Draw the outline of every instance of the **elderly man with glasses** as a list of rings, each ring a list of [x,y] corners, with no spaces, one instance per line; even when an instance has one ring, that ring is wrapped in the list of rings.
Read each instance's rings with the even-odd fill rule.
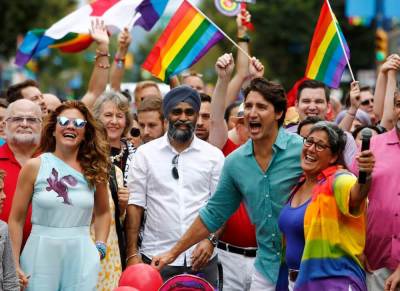
[[[153,256],[171,248],[185,232],[195,219],[201,207],[205,205],[215,190],[224,160],[223,154],[220,150],[195,136],[195,129],[201,104],[199,94],[193,89],[188,86],[180,86],[171,90],[165,97],[163,101],[163,109],[164,115],[167,120],[167,130],[166,134],[139,147],[132,161],[128,176],[128,187],[130,194],[127,212],[127,263],[130,265],[141,262],[150,263]],[[161,272],[164,281],[175,275],[185,273],[203,273],[208,281],[216,287],[217,281],[217,259],[214,249],[216,243],[215,234],[207,238],[181,255]],[[138,249],[137,240],[140,225],[144,209],[146,209],[146,217],[144,222],[143,239],[140,250]]]
[[[4,180],[4,190],[6,197],[4,204],[3,211],[0,215],[0,220],[8,221],[18,176],[23,165],[31,158],[35,155],[40,140],[42,117],[42,112],[40,106],[30,100],[24,99],[20,99],[10,104],[6,110],[5,119],[5,125],[4,129],[7,143],[0,147],[0,168],[6,172]],[[24,242],[29,234],[31,226],[30,221],[30,210],[29,210],[24,229]]]

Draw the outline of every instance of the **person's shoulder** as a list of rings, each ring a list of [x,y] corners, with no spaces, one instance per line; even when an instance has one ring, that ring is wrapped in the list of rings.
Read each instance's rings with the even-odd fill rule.
[[[214,156],[219,156],[223,155],[222,151],[217,147],[206,141],[202,140],[198,138],[197,138],[196,142],[200,148],[200,149],[206,153],[216,155]]]

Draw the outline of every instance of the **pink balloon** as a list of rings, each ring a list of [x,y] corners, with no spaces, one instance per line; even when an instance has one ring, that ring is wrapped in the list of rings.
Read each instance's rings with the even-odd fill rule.
[[[133,287],[127,286],[120,286],[116,288],[112,291],[139,291],[139,290]]]
[[[159,271],[149,265],[141,263],[143,264],[137,264],[127,267],[120,277],[119,286],[128,286],[136,288],[140,291],[156,291],[160,288],[163,283],[163,281]]]

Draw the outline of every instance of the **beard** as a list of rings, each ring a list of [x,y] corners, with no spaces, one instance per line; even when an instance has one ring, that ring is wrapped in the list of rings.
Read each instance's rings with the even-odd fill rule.
[[[36,133],[12,133],[5,129],[6,140],[11,143],[21,145],[31,145],[35,146],[39,145],[40,139],[40,134]]]
[[[175,140],[180,143],[184,143],[189,141],[190,140],[191,140],[194,135],[195,129],[195,124],[190,121],[184,121],[186,122],[180,121],[179,120],[174,122],[170,121],[169,120],[168,131],[168,135],[170,138]],[[178,129],[180,128],[178,127],[182,125],[186,125],[188,129]]]

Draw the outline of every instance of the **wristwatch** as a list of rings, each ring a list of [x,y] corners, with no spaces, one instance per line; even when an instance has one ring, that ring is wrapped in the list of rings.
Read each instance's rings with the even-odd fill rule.
[[[218,242],[218,239],[215,233],[211,233],[208,237],[207,239],[211,242],[214,247],[216,247]]]

